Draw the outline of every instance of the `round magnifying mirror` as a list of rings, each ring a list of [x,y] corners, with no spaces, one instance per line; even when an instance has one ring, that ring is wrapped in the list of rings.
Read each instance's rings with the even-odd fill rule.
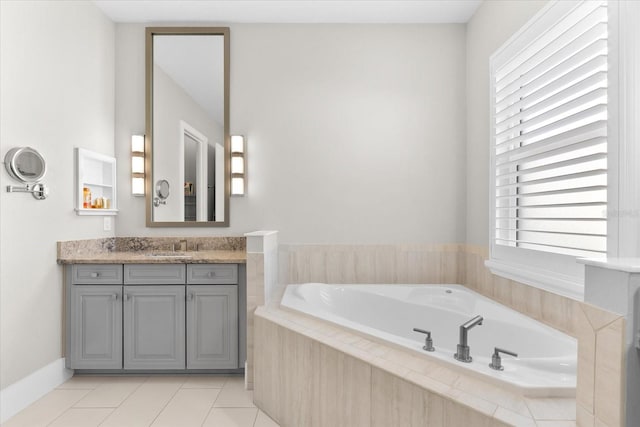
[[[164,179],[162,180],[158,180],[156,184],[156,193],[158,197],[162,200],[164,200],[168,198],[170,193],[170,186],[168,181]]]
[[[5,166],[10,176],[15,179],[24,183],[35,183],[40,181],[44,176],[46,172],[46,162],[40,153],[36,150],[30,147],[17,147],[8,151],[5,157]]]

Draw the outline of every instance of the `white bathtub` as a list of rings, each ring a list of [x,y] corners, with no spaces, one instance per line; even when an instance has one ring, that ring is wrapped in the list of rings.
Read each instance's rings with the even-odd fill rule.
[[[410,349],[428,358],[435,357],[469,373],[517,390],[527,396],[575,396],[577,356],[577,343],[575,339],[465,288],[459,285],[333,285],[309,283],[300,285],[288,285],[281,306],[308,314]],[[468,343],[473,362],[463,363],[453,359],[459,337],[459,326],[476,315],[484,316],[484,323],[468,331]],[[518,353],[518,358],[502,356],[503,372],[488,368],[495,346]],[[412,331],[414,327],[432,331],[435,352],[426,352],[422,349],[425,335]]]

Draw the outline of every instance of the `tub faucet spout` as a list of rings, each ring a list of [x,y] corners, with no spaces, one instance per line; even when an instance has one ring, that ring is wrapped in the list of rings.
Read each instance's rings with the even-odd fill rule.
[[[459,361],[466,363],[470,363],[472,361],[472,357],[470,355],[470,349],[468,345],[468,331],[474,327],[483,324],[483,316],[478,315],[461,325],[459,329],[459,343],[457,346],[457,351],[454,355],[454,358]]]

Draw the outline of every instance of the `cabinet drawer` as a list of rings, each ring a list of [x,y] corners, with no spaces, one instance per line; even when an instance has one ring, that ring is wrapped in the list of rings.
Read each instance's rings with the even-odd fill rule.
[[[206,284],[237,284],[238,280],[238,271],[237,264],[187,264],[187,283],[196,285],[197,284],[205,285]]]
[[[136,264],[128,265],[124,265],[124,284],[129,285],[133,284],[142,285],[185,284],[185,264]]]
[[[102,285],[109,284],[122,284],[123,280],[123,266],[120,264],[74,264],[72,267],[72,284],[98,284]]]

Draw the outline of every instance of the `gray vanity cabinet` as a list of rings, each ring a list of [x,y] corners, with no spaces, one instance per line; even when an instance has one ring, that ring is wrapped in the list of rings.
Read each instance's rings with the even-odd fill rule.
[[[69,265],[65,270],[66,302],[66,366],[72,369],[102,371],[191,370],[236,370],[243,366],[246,355],[246,322],[238,314],[246,312],[246,271],[244,265],[232,264],[150,264],[87,264]]]
[[[68,340],[73,343],[68,354],[68,367],[75,369],[122,369],[122,285],[76,285],[71,287],[70,298],[70,319],[68,331],[69,335]]]
[[[238,369],[238,300],[237,285],[187,285],[187,369]]]
[[[124,345],[124,369],[185,369],[185,264],[138,264],[124,266],[124,327],[123,331]]]
[[[159,286],[124,286],[124,369],[184,369],[185,365],[185,291],[184,286],[157,285]]]

